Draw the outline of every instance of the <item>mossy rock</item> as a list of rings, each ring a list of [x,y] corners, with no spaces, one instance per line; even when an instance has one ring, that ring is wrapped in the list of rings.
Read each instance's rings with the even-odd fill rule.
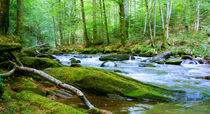
[[[156,66],[150,63],[143,63],[139,64],[139,67],[156,67]]]
[[[8,51],[21,50],[22,48],[21,44],[19,43],[0,43],[0,51],[3,52]]]
[[[22,59],[21,57],[21,62],[22,62],[24,66],[30,67],[38,69],[43,69],[48,68],[52,67],[50,68],[56,67],[60,67],[64,66],[56,61],[52,60],[48,58],[44,58],[32,57],[23,57]]]
[[[69,66],[72,67],[81,67],[83,66],[77,63],[73,63]]]
[[[117,64],[115,62],[109,61],[105,61],[99,66],[102,67],[117,67]]]
[[[40,110],[47,110],[51,113],[56,114],[84,114],[86,113],[81,111],[77,109],[76,109],[71,106],[66,105],[61,103],[56,102],[47,98],[34,93],[30,91],[23,91],[17,94],[17,98],[22,101],[25,101],[30,102],[31,105],[38,106]]]
[[[179,65],[183,62],[182,61],[181,59],[170,59],[166,61],[166,65],[167,64]]]
[[[22,50],[21,51],[21,55],[24,56],[29,56],[34,57],[38,54],[37,53],[35,49],[24,49]]]
[[[72,58],[70,59],[71,63],[81,63],[81,61],[74,58]]]
[[[99,58],[99,60],[104,61],[110,61],[108,60],[113,61],[118,61],[129,60],[129,57],[131,57],[127,54],[112,54],[114,55],[103,56]]]
[[[104,70],[96,68],[88,67],[81,67],[77,68],[67,67],[61,67],[59,68],[50,68],[45,70],[45,72],[64,82],[75,86],[96,94],[108,95],[109,94],[114,94],[126,97],[137,99],[141,99],[160,100],[169,100],[172,98],[168,96],[171,91],[140,82],[131,78],[124,76],[118,74],[113,72],[108,72]]]

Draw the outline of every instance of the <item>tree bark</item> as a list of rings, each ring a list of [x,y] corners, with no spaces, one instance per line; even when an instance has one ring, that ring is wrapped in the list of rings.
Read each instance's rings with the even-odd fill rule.
[[[172,8],[173,0],[171,0],[171,3],[170,7],[171,8],[166,8],[170,10],[166,12],[168,12],[167,19],[164,32],[163,38],[162,47],[165,48],[165,46],[167,38],[169,26],[170,18],[172,10]],[[169,5],[167,6],[169,7]],[[169,4],[169,1],[168,2]]]
[[[104,10],[103,14],[104,12],[105,25],[106,34],[107,40],[107,45],[111,44],[110,43],[109,34],[107,21],[106,10],[105,5],[105,1],[103,0],[103,12]]]
[[[154,0],[154,37],[156,37],[156,0]]]
[[[162,26],[163,31],[164,29],[164,23],[165,25],[164,21],[162,8],[161,1],[162,0],[159,0],[159,6],[161,18]]]
[[[62,11],[59,12],[59,28],[60,38],[60,42],[61,46],[64,46],[64,41],[63,35],[63,31],[62,27],[63,29],[62,16]],[[59,1],[60,11],[61,9],[62,5],[61,4],[61,0],[59,0]]]
[[[96,18],[96,9],[97,11],[96,6],[96,0],[93,0],[93,17],[92,15],[93,19],[93,42],[96,43],[98,42],[97,35],[97,24],[96,21],[97,23]]]
[[[17,0],[17,28],[16,29],[18,37],[19,35],[22,39],[23,29],[23,0]]]
[[[199,29],[200,17],[199,6],[200,8],[199,0],[197,0],[196,11],[197,9],[196,21],[195,26],[196,24],[195,28],[195,32],[197,32]]]
[[[188,31],[188,25],[186,21],[186,0],[184,0],[184,4],[183,17],[183,23],[185,27],[187,33]]]
[[[85,13],[84,8],[84,4],[83,0],[79,0],[81,1],[81,8],[83,23],[83,28],[84,36],[85,46],[88,47],[91,45],[91,44],[88,37],[86,25]]]
[[[126,34],[125,21],[125,11],[124,7],[125,9],[124,4],[124,0],[120,0],[119,4],[120,8],[120,28],[121,38],[121,42],[122,46],[125,46],[126,40]]]
[[[0,0],[0,34],[6,34],[8,32],[9,24],[9,12],[10,0]]]
[[[129,38],[129,0],[125,0],[125,20],[126,34],[126,38]]]
[[[152,4],[149,12],[148,3],[148,2],[149,1],[145,0],[146,5],[146,9],[148,13],[148,21],[150,32],[150,37],[152,44],[153,47],[154,45],[153,38],[151,25],[150,18],[150,12],[152,8]]]

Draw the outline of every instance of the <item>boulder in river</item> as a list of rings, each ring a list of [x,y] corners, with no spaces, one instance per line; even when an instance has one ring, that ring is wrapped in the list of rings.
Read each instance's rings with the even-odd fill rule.
[[[74,58],[72,58],[70,59],[71,63],[81,63],[81,61]]]
[[[92,58],[92,56],[82,55],[76,55],[73,57],[78,58]]]
[[[112,54],[114,55],[102,56],[100,57],[99,60],[104,61],[110,61],[108,60],[113,61],[118,61],[129,60],[130,57],[129,54]],[[134,59],[134,57],[130,58],[133,59]]]
[[[166,61],[166,65],[167,64],[180,65],[182,62],[182,60],[180,59],[173,58],[175,59],[170,59]]]
[[[110,61],[106,61],[104,62],[99,66],[102,67],[117,67],[117,64],[114,62]]]
[[[156,66],[150,63],[143,63],[139,64],[139,67],[156,67]]]
[[[63,66],[63,65],[56,61],[52,60],[48,58],[44,58],[32,57],[23,57],[22,59],[21,57],[21,62],[22,62],[24,66],[30,67],[38,69],[43,69],[48,68],[52,67],[51,68],[55,67],[59,67]]]
[[[175,91],[165,89],[141,82],[131,78],[112,72],[109,72],[101,69],[89,67],[60,67],[58,68],[53,68],[45,69],[45,72],[60,80],[64,82],[80,88],[91,93],[99,94],[103,95],[114,94],[125,97],[144,100],[145,99],[165,101],[166,100],[171,100],[170,93],[175,92]]]
[[[205,76],[204,79],[210,80],[210,76]]]
[[[73,63],[69,66],[72,67],[81,67],[83,66],[77,63]]]
[[[182,59],[187,59],[192,60],[194,58],[192,56],[188,55],[182,55]]]

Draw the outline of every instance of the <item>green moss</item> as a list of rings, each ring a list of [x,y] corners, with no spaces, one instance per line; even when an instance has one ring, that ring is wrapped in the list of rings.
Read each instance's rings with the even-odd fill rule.
[[[42,110],[49,110],[50,113],[63,114],[82,114],[85,112],[82,112],[70,106],[60,103],[56,102],[45,97],[43,97],[34,93],[30,91],[23,91],[19,93],[18,92],[17,97],[18,99],[23,101],[27,101],[31,103],[31,105],[37,106]]]
[[[17,50],[21,50],[22,47],[20,43],[1,43],[0,41],[0,51],[3,51],[1,52],[6,51],[10,51]]]
[[[114,94],[126,97],[134,98],[138,99],[142,99],[146,98],[156,100],[168,100],[172,98],[164,95],[169,95],[169,91],[167,90],[146,84],[143,83],[128,77],[117,74],[113,72],[108,72],[100,69],[89,67],[81,67],[77,68],[67,67],[59,67],[61,68],[56,68],[46,69],[45,72],[66,83],[71,84],[75,86],[83,89],[90,92],[98,94],[106,94],[104,95],[110,94]]]
[[[22,62],[24,66],[30,67],[38,69],[43,69],[51,67],[60,67],[64,65],[62,65],[56,61],[52,60],[48,58],[44,58],[32,57],[24,57],[21,59],[21,63]]]
[[[24,56],[28,56],[35,57],[37,54],[35,49],[24,49],[21,51],[21,55]]]
[[[108,61],[108,60],[112,61],[116,61],[129,60],[129,55],[127,54],[112,54],[114,55],[103,56],[99,58],[99,60],[104,61]]]
[[[81,67],[83,66],[77,63],[73,63],[69,66],[72,67]]]
[[[170,64],[179,65],[182,63],[182,60],[178,59],[170,59],[166,61],[166,64]]]

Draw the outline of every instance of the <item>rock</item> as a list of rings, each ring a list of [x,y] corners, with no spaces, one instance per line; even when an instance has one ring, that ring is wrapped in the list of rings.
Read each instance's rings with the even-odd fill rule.
[[[73,57],[78,58],[93,58],[91,56],[83,55],[76,55]]]
[[[171,52],[165,52],[163,55],[164,60],[165,59],[169,59],[172,54]]]
[[[138,65],[140,66],[138,67],[157,67],[155,65],[148,63],[142,63]]]
[[[42,58],[44,58],[55,59],[57,58],[49,54],[40,54],[36,56]]]
[[[55,67],[59,67],[64,66],[56,61],[52,60],[48,58],[44,58],[32,57],[23,57],[22,59],[21,57],[21,62],[22,62],[24,66],[29,67],[35,68],[38,69],[43,69],[48,68],[52,67],[51,68]]]
[[[45,69],[45,72],[54,77],[60,80],[65,83],[67,83],[80,88],[88,92],[103,95],[114,94],[125,97],[137,99],[142,99],[161,100],[169,100],[171,99],[170,94],[176,92],[172,90],[168,90],[144,83],[128,77],[112,72],[108,72],[104,70],[96,68],[88,67],[78,67],[80,68],[72,67],[58,67],[60,68],[55,68]]]
[[[114,72],[127,74],[129,73],[119,70],[114,70]]]
[[[74,58],[72,58],[70,59],[71,63],[81,63],[81,61]]]
[[[23,56],[27,56],[34,57],[38,54],[35,49],[25,49],[21,50],[21,55]]]
[[[207,56],[203,58],[203,63],[206,64],[210,64],[210,56]]]
[[[0,41],[0,52],[13,51],[18,50],[19,52],[22,48],[21,44],[19,43],[1,43]]]
[[[187,59],[192,60],[194,58],[192,56],[188,55],[182,55],[182,59]]]
[[[167,64],[180,65],[182,62],[182,60],[178,59],[170,59],[166,61],[166,65]]]
[[[69,66],[72,67],[83,67],[79,64],[77,63],[73,63]]]
[[[156,63],[161,64],[165,64],[165,61],[163,60],[159,60],[161,61],[155,61]]]
[[[210,76],[205,76],[204,79],[210,80]]]
[[[130,58],[129,54],[112,54],[114,55],[102,56],[100,57],[99,60],[104,61],[110,61],[108,60],[113,61],[118,61],[129,60],[129,56]],[[132,59],[133,59],[133,58],[132,57]]]
[[[108,61],[103,62],[100,66],[101,67],[117,67],[117,64],[114,62]]]

